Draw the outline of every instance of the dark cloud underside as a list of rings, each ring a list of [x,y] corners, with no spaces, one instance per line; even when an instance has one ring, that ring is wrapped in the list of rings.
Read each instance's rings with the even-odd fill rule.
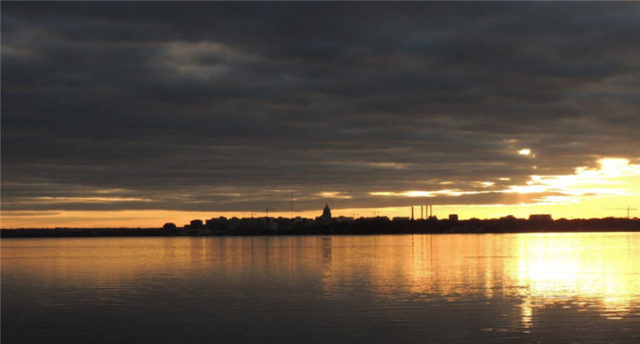
[[[477,190],[477,181],[495,181],[495,190],[526,180],[530,174],[568,174],[577,166],[591,166],[598,157],[621,156],[637,162],[640,127],[640,5],[633,3],[134,3],[103,2],[59,3],[4,2],[2,12],[2,204],[4,210],[102,209],[253,210],[268,205],[288,209],[289,190],[295,190],[298,209],[317,208],[321,191],[340,191],[353,197],[339,200],[341,207],[403,205],[404,199],[372,197],[368,192],[448,189]],[[499,193],[435,198],[434,203],[488,203],[520,201]],[[535,151],[535,159],[514,154],[525,146]]]

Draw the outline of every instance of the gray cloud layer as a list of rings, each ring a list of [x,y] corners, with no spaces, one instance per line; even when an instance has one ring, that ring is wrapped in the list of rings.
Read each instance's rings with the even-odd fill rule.
[[[171,3],[2,3],[2,204],[3,210],[109,209],[255,210],[270,206],[287,211],[290,190],[295,190],[296,209],[318,209],[322,191],[341,191],[353,197],[336,201],[343,207],[407,205],[407,199],[369,196],[370,191],[435,190],[446,188],[478,190],[477,181],[495,181],[494,190],[525,181],[530,174],[570,173],[577,166],[589,166],[602,156],[624,156],[638,162],[637,144],[640,122],[640,5],[634,3]],[[496,193],[436,198],[435,203],[485,203],[521,201]],[[535,152],[535,158],[519,156],[514,152],[527,146]]]

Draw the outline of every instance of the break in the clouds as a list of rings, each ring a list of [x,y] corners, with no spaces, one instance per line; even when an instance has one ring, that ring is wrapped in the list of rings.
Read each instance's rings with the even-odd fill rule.
[[[2,210],[62,210],[152,209],[246,211],[271,207],[288,210],[292,194],[298,210],[318,208],[327,197],[343,207],[377,207],[407,205],[411,196],[428,197],[435,204],[506,204],[568,196],[555,189],[516,189],[536,182],[531,176],[572,175],[577,167],[596,171],[598,158],[624,157],[637,167],[640,123],[640,4],[632,3],[240,3],[3,2],[2,11]]]

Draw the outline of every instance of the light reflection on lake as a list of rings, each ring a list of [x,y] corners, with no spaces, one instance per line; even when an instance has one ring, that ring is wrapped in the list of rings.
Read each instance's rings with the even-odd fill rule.
[[[50,341],[109,343],[122,342],[345,342],[568,342],[640,342],[640,233],[610,233],[546,234],[256,237],[40,239],[2,239],[2,343],[18,343]]]

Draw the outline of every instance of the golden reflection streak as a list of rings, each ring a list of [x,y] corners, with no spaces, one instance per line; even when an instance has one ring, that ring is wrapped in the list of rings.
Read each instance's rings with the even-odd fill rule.
[[[598,301],[608,316],[625,316],[631,311],[633,302],[640,294],[640,275],[637,270],[640,259],[640,247],[636,234],[634,240],[630,238],[631,234],[617,233],[606,236],[606,243],[602,237],[595,239],[587,235],[581,236],[566,234],[550,234],[521,236],[518,241],[518,262],[517,279],[524,285],[528,286],[527,300],[541,306],[578,298]]]
[[[323,281],[327,298],[336,299],[339,291],[352,280],[363,279],[370,281],[372,292],[383,298],[395,298],[402,291],[420,298],[441,297],[452,301],[475,295],[481,295],[489,299],[500,298],[519,299],[521,324],[525,328],[533,327],[537,310],[551,305],[582,308],[586,305],[595,305],[602,315],[613,319],[625,316],[640,304],[640,236],[636,233],[621,233],[603,234],[580,233],[576,234],[464,235],[424,235],[356,238],[351,237],[335,238],[334,243],[344,246],[332,249],[329,273],[324,274]],[[367,258],[355,259],[365,253],[363,247],[376,247]]]
[[[624,317],[640,307],[640,233],[588,233],[546,234],[483,235],[431,235],[215,238],[179,238],[85,239],[67,240],[45,239],[2,240],[2,269],[4,278],[26,273],[32,281],[50,283],[42,277],[55,274],[60,282],[104,288],[134,284],[137,279],[164,276],[192,277],[201,275],[203,271],[225,275],[224,282],[239,286],[268,278],[288,283],[318,283],[325,298],[335,300],[347,297],[351,290],[371,293],[377,297],[394,301],[440,298],[449,301],[478,296],[494,299],[518,300],[520,321],[523,328],[534,327],[537,312],[547,306],[566,306],[597,311],[603,316],[613,319]],[[86,259],[86,255],[100,258],[98,267],[94,259]]]

